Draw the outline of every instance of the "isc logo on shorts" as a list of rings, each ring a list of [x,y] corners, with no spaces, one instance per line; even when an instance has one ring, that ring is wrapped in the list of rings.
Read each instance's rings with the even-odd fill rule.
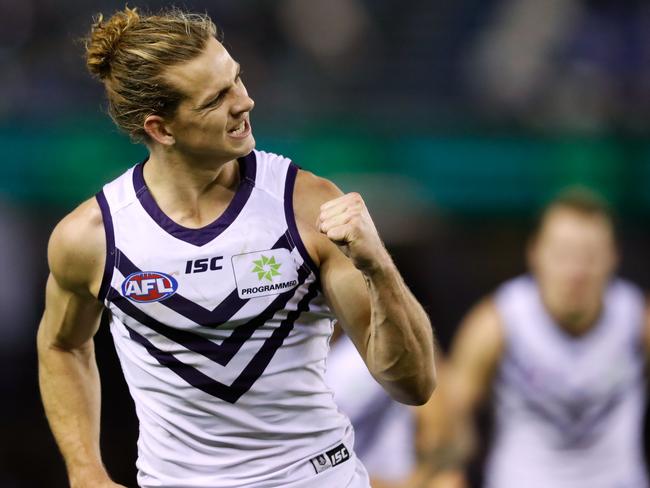
[[[317,474],[325,470],[336,466],[346,461],[350,458],[349,452],[343,443],[338,445],[338,446],[319,455],[311,459],[309,459]]]
[[[122,284],[122,294],[134,302],[143,303],[160,301],[170,297],[175,293],[178,287],[177,281],[171,276],[165,273],[148,271],[146,272],[139,272],[133,273],[127,276]]]

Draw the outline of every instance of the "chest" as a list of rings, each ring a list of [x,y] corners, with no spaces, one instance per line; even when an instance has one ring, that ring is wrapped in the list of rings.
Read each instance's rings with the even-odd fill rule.
[[[289,233],[281,202],[255,192],[235,219],[218,229],[211,229],[215,237],[199,246],[192,238],[201,235],[202,229],[187,229],[187,235],[174,234],[135,205],[114,218],[115,235],[115,268],[112,279],[112,296],[127,300],[169,325],[188,326],[193,323],[203,325],[246,320],[263,312],[274,304],[290,300],[293,294],[305,281],[309,273],[300,256]]]
[[[583,341],[555,341],[523,336],[513,338],[501,368],[501,380],[504,387],[519,393],[523,397],[540,400],[547,404],[555,404],[570,411],[580,412],[596,405],[607,403],[630,387],[638,380],[643,368],[638,344],[629,336],[623,333],[616,334],[616,323],[610,323],[612,330],[609,335],[604,331]]]

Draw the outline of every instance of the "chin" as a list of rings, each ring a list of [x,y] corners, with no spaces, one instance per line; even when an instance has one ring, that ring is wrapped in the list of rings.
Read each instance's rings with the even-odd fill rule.
[[[249,137],[247,142],[249,147],[248,152],[249,154],[256,146],[256,141],[252,134]]]
[[[237,145],[240,147],[233,148],[233,154],[237,157],[242,157],[248,155],[256,146],[256,142],[252,134],[243,141],[242,141],[241,145]]]

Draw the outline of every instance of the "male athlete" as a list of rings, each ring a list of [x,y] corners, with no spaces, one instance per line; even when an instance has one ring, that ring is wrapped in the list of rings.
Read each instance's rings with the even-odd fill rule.
[[[104,307],[109,310],[111,331],[140,422],[138,484],[144,487],[356,488],[369,486],[367,474],[352,452],[353,433],[348,419],[339,413],[323,380],[329,339],[335,317],[350,336],[373,376],[396,400],[413,405],[427,402],[434,387],[433,337],[428,318],[405,285],[381,241],[359,194],[342,195],[332,183],[300,170],[286,158],[255,150],[249,114],[254,105],[241,80],[239,67],[215,36],[216,28],[207,16],[171,11],[147,17],[127,8],[106,21],[99,17],[87,41],[87,66],[105,85],[111,114],[117,125],[148,147],[149,157],[112,182],[62,220],[53,232],[49,246],[50,275],[46,293],[46,307],[38,335],[41,391],[48,419],[65,460],[72,487],[114,487],[99,453],[100,386],[92,342]]]
[[[644,370],[650,350],[650,324],[643,295],[636,286],[613,275],[617,264],[617,255],[612,217],[607,207],[595,196],[583,190],[573,190],[563,194],[546,208],[529,248],[528,257],[531,274],[510,280],[473,309],[463,323],[452,349],[448,379],[454,392],[448,420],[465,423],[492,389],[495,417],[495,426],[491,451],[486,464],[485,487],[492,488],[643,488],[648,486],[643,453],[643,417],[646,396]]]

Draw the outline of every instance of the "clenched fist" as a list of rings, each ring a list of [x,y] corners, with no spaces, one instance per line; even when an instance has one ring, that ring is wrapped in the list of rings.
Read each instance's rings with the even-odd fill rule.
[[[372,219],[362,198],[358,193],[349,193],[321,205],[318,226],[320,232],[324,234],[340,248],[344,254],[350,258],[357,269],[370,273],[391,262],[390,258],[380,238]]]

